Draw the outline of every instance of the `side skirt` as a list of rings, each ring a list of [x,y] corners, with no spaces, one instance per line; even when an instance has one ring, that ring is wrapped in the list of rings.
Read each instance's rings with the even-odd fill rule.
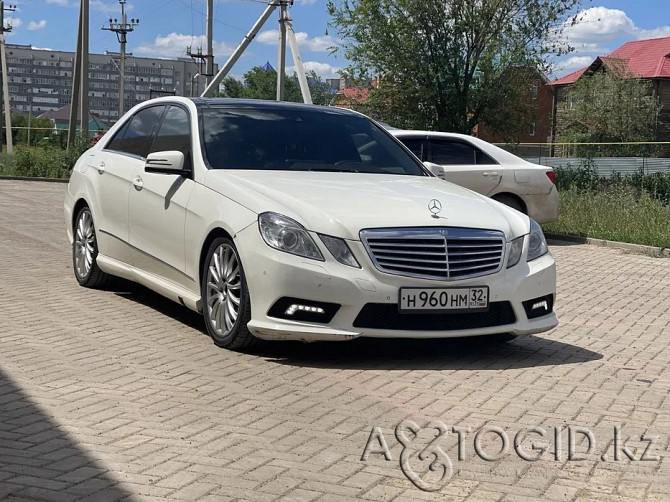
[[[99,254],[96,259],[99,266],[104,272],[141,284],[146,287],[177,303],[178,303],[198,313],[202,312],[202,305],[201,296],[173,283],[155,275],[146,272],[127,264],[112,258]]]

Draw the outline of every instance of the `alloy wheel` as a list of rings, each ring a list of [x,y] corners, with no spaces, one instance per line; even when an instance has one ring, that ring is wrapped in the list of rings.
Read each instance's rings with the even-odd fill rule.
[[[78,277],[83,280],[88,276],[93,265],[95,245],[95,234],[92,216],[89,210],[83,210],[80,214],[77,222],[75,236],[75,270]]]
[[[242,282],[239,261],[236,251],[231,245],[224,243],[217,247],[212,255],[207,269],[206,290],[206,307],[207,319],[213,331],[220,337],[224,337],[233,331],[240,313],[240,301],[242,290]]]

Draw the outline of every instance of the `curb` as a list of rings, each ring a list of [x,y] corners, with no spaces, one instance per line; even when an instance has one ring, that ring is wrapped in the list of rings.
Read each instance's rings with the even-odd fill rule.
[[[49,178],[35,177],[13,176],[0,176],[0,180],[27,181],[49,182],[54,183],[68,183],[70,179],[60,178]]]
[[[650,255],[657,257],[670,257],[670,248],[665,248],[628,243],[613,241],[570,235],[549,233],[545,233],[545,237],[550,240],[562,241],[567,242],[572,242],[578,244],[585,244],[624,250],[640,254]]]

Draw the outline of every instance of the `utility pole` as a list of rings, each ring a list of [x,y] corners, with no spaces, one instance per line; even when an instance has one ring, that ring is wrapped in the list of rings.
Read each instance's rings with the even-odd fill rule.
[[[89,46],[89,0],[81,0],[81,7],[82,18],[81,31],[81,122],[81,134],[88,142],[89,136]]]
[[[83,0],[80,4],[77,41],[75,55],[74,67],[72,74],[72,88],[70,104],[70,111],[67,144],[68,150],[74,143],[76,134],[78,115],[81,78],[81,50],[83,14]]]
[[[135,27],[139,25],[139,19],[131,19],[128,24],[125,12],[126,0],[119,0],[121,7],[121,18],[120,22],[116,19],[109,19],[109,26],[103,26],[101,30],[111,31],[116,33],[117,39],[120,45],[120,58],[119,101],[119,118],[124,114],[125,110],[125,62],[126,52],[127,34],[133,31]]]
[[[206,67],[207,61],[207,56],[202,53],[202,48],[198,47],[194,52],[191,46],[187,46],[186,50],[186,54],[191,57],[198,70],[198,71],[191,79],[191,89],[190,96],[195,97],[193,89],[193,85],[194,80],[201,76],[206,75],[206,70],[203,68]]]
[[[206,84],[209,84],[210,77],[214,76],[214,66],[213,43],[213,18],[214,14],[213,7],[213,0],[208,0],[207,5],[206,39],[207,47],[207,52],[205,56],[206,67],[205,65]]]
[[[2,80],[5,121],[5,134],[7,146],[7,153],[13,153],[13,142],[11,124],[11,109],[9,100],[7,63],[5,41],[5,32],[9,32],[13,29],[11,25],[5,27],[4,20],[4,11],[14,12],[17,6],[11,5],[5,8],[4,0],[0,0],[0,54],[1,62]]]
[[[186,49],[186,54],[192,58],[198,69],[197,73],[194,77],[205,76],[205,85],[208,85],[212,76],[214,76],[213,34],[213,0],[207,0],[207,6],[206,41],[206,53],[203,54],[202,47],[197,47],[194,51],[190,45]],[[194,96],[193,89],[193,78],[191,83],[191,96]]]
[[[81,124],[80,129],[83,136],[88,139],[89,106],[88,83],[89,63],[88,65],[89,35],[89,0],[80,0],[78,31],[74,66],[72,76],[72,87],[67,145],[69,149],[74,143],[76,137],[77,127],[77,119],[81,116]],[[81,113],[78,112],[81,106]]]
[[[285,96],[285,80],[286,58],[286,41],[287,29],[286,31],[287,3],[285,0],[280,0],[279,25],[279,33],[278,56],[277,81],[276,101],[283,101]]]

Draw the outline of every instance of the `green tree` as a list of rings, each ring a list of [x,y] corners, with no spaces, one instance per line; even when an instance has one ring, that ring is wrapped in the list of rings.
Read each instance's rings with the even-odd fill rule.
[[[233,77],[226,77],[222,83],[222,90],[218,95],[223,97],[272,100],[276,100],[277,76],[276,71],[257,66],[245,73],[241,82]],[[307,75],[308,83],[314,104],[327,105],[330,101],[332,94],[328,85],[312,70]],[[285,77],[285,101],[298,102],[303,101],[299,85],[297,74]]]
[[[509,69],[521,66],[546,70],[550,56],[568,51],[560,41],[561,26],[581,0],[329,0],[328,5],[332,25],[337,29],[342,41],[339,49],[350,63],[344,74],[355,79],[375,78],[376,82],[371,86],[365,111],[379,119],[401,127],[425,128],[470,133],[475,125],[483,121],[495,132],[507,133],[521,125],[519,115],[527,112],[522,102],[527,95],[531,83],[519,77],[509,78]]]
[[[657,120],[660,110],[660,104],[653,94],[653,85],[651,81],[637,78],[626,70],[622,61],[606,60],[598,71],[591,74],[585,74],[573,84],[569,88],[561,110],[561,119],[557,133],[557,142],[576,143],[640,142],[655,140]],[[610,148],[616,155],[636,155],[639,147],[632,145]],[[579,155],[607,155],[594,146],[581,146]]]

